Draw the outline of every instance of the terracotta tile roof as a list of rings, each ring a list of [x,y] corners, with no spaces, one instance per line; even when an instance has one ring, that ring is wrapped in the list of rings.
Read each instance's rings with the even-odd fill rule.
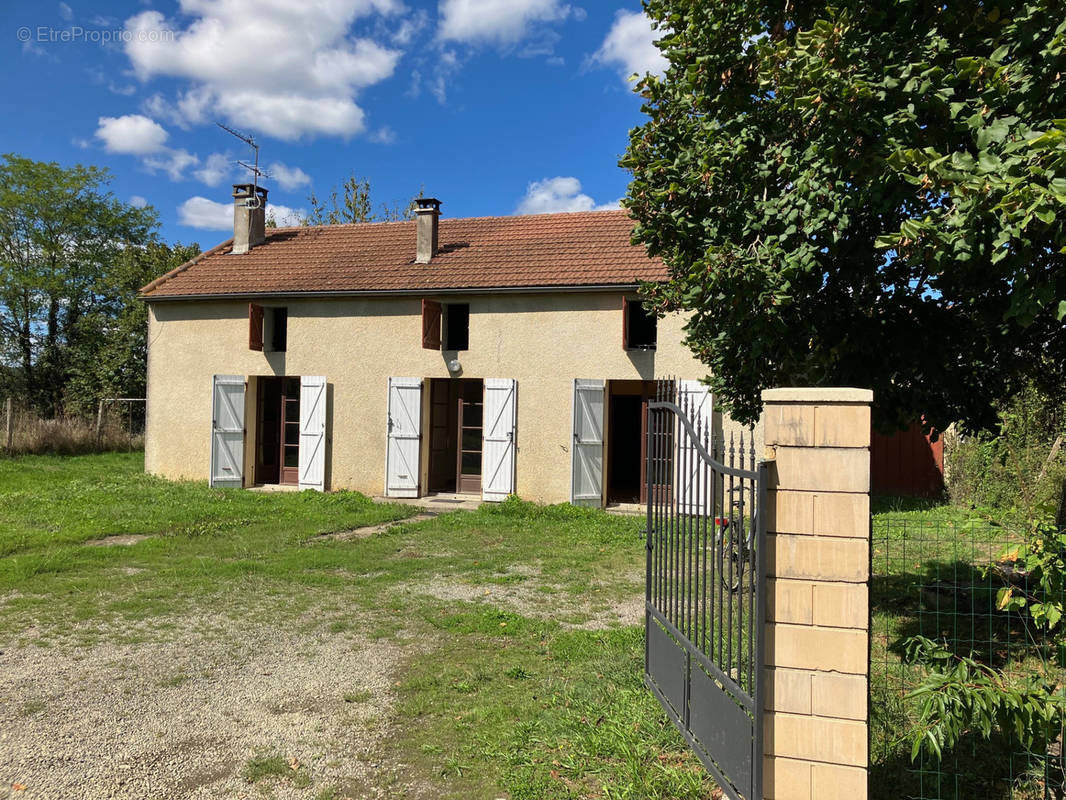
[[[659,260],[649,258],[643,247],[629,244],[633,223],[625,211],[601,211],[521,216],[454,219],[442,218],[439,224],[439,251],[430,264],[414,264],[416,240],[415,221],[270,229],[265,243],[242,255],[230,255],[231,239],[145,286],[141,292],[149,299],[202,295],[265,294],[316,292],[421,291],[460,289],[562,287],[633,285],[639,281],[664,279],[667,272]]]

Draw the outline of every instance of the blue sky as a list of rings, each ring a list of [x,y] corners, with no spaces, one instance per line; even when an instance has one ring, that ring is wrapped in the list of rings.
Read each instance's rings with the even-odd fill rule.
[[[5,79],[0,149],[35,159],[106,166],[115,174],[111,189],[126,202],[151,204],[159,211],[164,239],[210,246],[227,237],[231,183],[244,177],[234,160],[250,158],[250,149],[215,126],[217,120],[254,135],[261,147],[261,163],[273,176],[265,182],[280,222],[306,208],[310,191],[323,194],[353,173],[371,180],[374,201],[398,206],[422,189],[443,201],[443,215],[455,217],[588,209],[614,205],[624,193],[628,175],[616,165],[631,127],[643,121],[627,75],[662,68],[640,1],[567,3],[560,0],[135,0],[110,2],[5,3],[0,11],[0,63]]]

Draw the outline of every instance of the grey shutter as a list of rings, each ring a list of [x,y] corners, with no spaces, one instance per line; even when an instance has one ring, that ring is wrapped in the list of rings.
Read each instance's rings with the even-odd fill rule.
[[[602,506],[604,437],[603,433],[605,381],[594,379],[574,379],[574,400],[572,462],[572,480],[571,501],[574,505]]]
[[[243,486],[244,448],[245,391],[245,377],[230,375],[214,375],[213,379],[212,398],[212,429],[209,485],[218,488],[239,488]]]
[[[327,384],[325,376],[302,376],[300,392],[299,457],[299,488],[324,491],[325,477],[326,425],[326,404]]]
[[[502,379],[486,378],[484,382],[484,398],[482,499],[486,501],[503,501],[514,491],[515,462],[516,381],[512,379]]]
[[[389,377],[388,390],[387,447],[386,460],[386,495],[392,497],[419,497],[421,427],[422,416],[421,407],[422,383],[420,378]]]

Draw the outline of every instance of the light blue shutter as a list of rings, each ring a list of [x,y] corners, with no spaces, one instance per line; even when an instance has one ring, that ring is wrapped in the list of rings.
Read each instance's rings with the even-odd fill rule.
[[[421,409],[422,381],[418,378],[390,377],[388,387],[387,443],[386,462],[386,495],[392,497],[419,497],[420,446],[422,414]]]
[[[515,464],[516,381],[512,379],[502,379],[486,378],[484,382],[484,402],[482,499],[486,501],[503,501],[514,491]]]
[[[239,488],[243,486],[245,398],[246,385],[244,376],[224,375],[214,375],[213,379],[212,400],[212,429],[209,485],[218,488]]]
[[[300,392],[300,416],[298,460],[299,488],[304,489],[313,489],[324,492],[325,474],[327,382],[325,376],[302,376]]]
[[[572,504],[598,507],[602,505],[604,437],[603,433],[605,381],[596,379],[574,379],[572,467],[572,483],[571,500]]]

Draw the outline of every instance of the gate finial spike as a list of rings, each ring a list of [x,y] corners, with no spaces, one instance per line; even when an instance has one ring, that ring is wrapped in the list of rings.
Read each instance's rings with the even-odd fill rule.
[[[754,431],[754,426],[749,427],[750,456],[750,469],[754,470],[756,465],[756,455]]]
[[[735,446],[734,433],[732,430],[730,433],[729,458],[729,466],[734,468],[735,464]]]

